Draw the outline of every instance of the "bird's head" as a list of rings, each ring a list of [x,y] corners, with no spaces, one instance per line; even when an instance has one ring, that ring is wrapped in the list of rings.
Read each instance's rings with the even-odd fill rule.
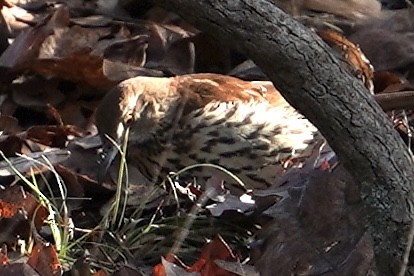
[[[136,144],[143,143],[153,135],[158,124],[167,109],[163,103],[164,99],[170,98],[170,87],[171,79],[165,78],[136,77],[125,81],[120,84],[107,93],[96,110],[95,119],[96,125],[103,144],[103,148],[99,162],[100,167],[98,177],[99,182],[103,180],[109,167],[116,156],[118,152],[117,145],[122,145],[125,141],[126,130],[129,129],[129,135],[128,140]]]

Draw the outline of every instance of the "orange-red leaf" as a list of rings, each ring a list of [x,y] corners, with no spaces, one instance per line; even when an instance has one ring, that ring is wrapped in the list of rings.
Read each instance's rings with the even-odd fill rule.
[[[0,265],[7,265],[9,264],[9,260],[5,254],[3,254],[0,250]]]

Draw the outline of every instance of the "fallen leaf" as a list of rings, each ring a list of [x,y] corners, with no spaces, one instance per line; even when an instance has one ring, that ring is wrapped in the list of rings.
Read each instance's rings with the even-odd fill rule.
[[[49,164],[54,164],[59,163],[69,158],[71,152],[64,150],[54,148],[50,148],[48,151],[42,152],[36,152],[30,153],[26,155],[22,155],[17,157],[9,157],[8,161],[0,161],[0,176],[4,176],[17,175],[16,171],[24,175],[25,175],[33,171],[34,174],[50,170]],[[45,161],[48,160],[48,162]]]
[[[172,272],[173,274],[171,275],[175,275],[174,273],[178,271],[178,272],[185,273],[183,274],[189,273],[190,267],[189,267],[183,263],[181,261],[178,257],[172,254],[168,254],[164,257],[161,257],[161,263],[158,264],[153,267],[152,271],[152,275],[155,276],[169,276],[168,272]]]
[[[198,272],[189,272],[185,269],[182,267],[172,262],[167,261],[166,259],[162,257],[162,265],[165,271],[163,275],[164,275],[167,276],[198,276],[201,274]],[[158,275],[154,275],[154,276],[158,276]],[[159,275],[160,276],[163,274],[161,274]]]
[[[131,267],[129,267],[125,265],[122,266],[111,274],[113,276],[144,276],[144,274],[143,274],[139,271],[138,270]]]
[[[0,191],[0,202],[2,202],[2,206],[5,206],[7,209],[2,213],[6,216],[1,217],[11,217],[17,214],[20,210],[24,212],[27,220],[34,223],[36,229],[40,229],[48,215],[48,211],[45,207],[40,204],[34,196],[29,193],[25,192],[19,185],[15,185],[7,188],[7,189]]]
[[[2,254],[4,253],[0,251],[0,266],[4,266],[9,264],[10,262],[6,255],[4,254]]]
[[[29,265],[41,275],[44,276],[61,276],[62,270],[57,253],[53,245],[46,243],[40,243],[35,245],[28,259],[27,264]]]
[[[389,71],[398,69],[402,69],[414,62],[414,37],[408,35],[408,33],[400,33],[384,29],[367,28],[359,31],[351,35],[349,39],[353,42],[359,45],[359,46],[371,62],[376,71]],[[372,39],[374,37],[377,39]]]
[[[30,265],[23,263],[15,263],[4,266],[0,266],[0,275],[4,275],[15,276],[19,275],[20,276],[40,276]],[[40,275],[43,276],[49,276],[47,275]]]
[[[68,140],[68,136],[73,136],[78,137],[82,136],[82,131],[78,128],[74,126],[68,125],[62,126],[33,126],[28,129],[26,133],[26,138],[38,143],[52,147],[64,148]]]
[[[229,247],[222,238],[218,236],[209,243],[203,248],[199,258],[191,267],[189,270],[191,272],[200,272],[202,276],[223,275],[233,275],[232,273],[221,268],[214,262],[217,260],[221,260],[237,262],[238,260]]]

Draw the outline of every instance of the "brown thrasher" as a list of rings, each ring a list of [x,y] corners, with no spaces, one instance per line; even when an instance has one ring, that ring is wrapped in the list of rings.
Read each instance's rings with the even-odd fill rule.
[[[213,74],[193,74],[168,78],[136,77],[122,82],[105,96],[96,112],[96,123],[105,147],[101,158],[102,178],[117,153],[116,147],[109,141],[108,136],[118,143],[122,143],[126,128],[130,130],[127,156],[128,164],[136,167],[152,183],[169,172],[179,170],[187,166],[199,163],[210,163],[222,166],[235,174],[250,188],[264,188],[270,186],[277,177],[283,162],[289,159],[308,155],[311,145],[321,141],[315,138],[320,136],[314,126],[286,102],[270,82],[249,82],[228,76]],[[215,174],[203,168],[190,175],[205,178]]]

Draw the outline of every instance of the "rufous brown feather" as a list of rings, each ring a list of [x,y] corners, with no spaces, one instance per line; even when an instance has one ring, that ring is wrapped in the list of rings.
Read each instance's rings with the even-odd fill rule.
[[[306,156],[314,144],[322,138],[312,124],[287,103],[270,82],[249,82],[228,76],[213,74],[193,74],[168,78],[138,77],[124,81],[108,93],[102,101],[96,112],[96,124],[105,145],[101,163],[104,173],[115,156],[114,148],[106,137],[110,137],[118,143],[123,141],[126,128],[130,129],[127,159],[130,165],[134,166],[151,182],[155,182],[169,172],[179,170],[187,166],[199,163],[210,163],[222,166],[241,178],[247,187],[256,188],[265,188],[275,182],[282,168],[283,162],[289,159]],[[192,172],[192,176],[205,178],[216,174],[207,168]]]

